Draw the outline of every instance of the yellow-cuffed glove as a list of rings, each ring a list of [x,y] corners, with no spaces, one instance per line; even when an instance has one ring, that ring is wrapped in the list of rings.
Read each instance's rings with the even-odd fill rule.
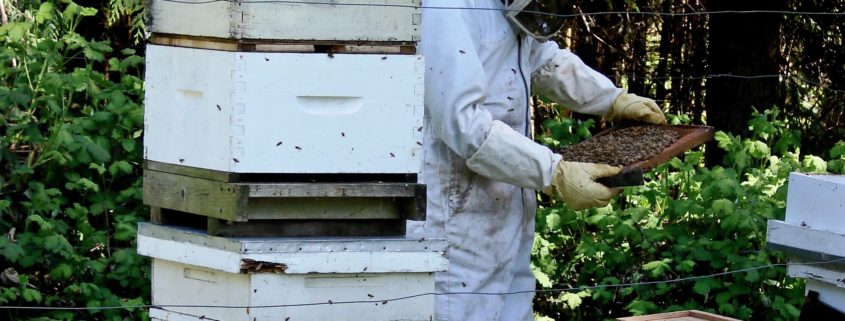
[[[550,185],[543,190],[544,193],[563,201],[571,208],[577,210],[593,207],[601,207],[606,205],[611,197],[621,192],[620,188],[612,189],[594,181],[599,178],[615,175],[621,172],[622,168],[603,164],[560,161],[555,168]]]
[[[659,124],[666,123],[666,119],[661,110],[654,100],[647,98],[638,96],[634,94],[623,93],[616,98],[605,118],[611,121],[631,120],[644,122],[654,124]]]

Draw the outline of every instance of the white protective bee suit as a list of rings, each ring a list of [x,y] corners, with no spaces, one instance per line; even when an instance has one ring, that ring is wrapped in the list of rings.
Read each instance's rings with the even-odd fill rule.
[[[522,35],[510,25],[501,10],[468,10],[456,8],[502,8],[501,0],[425,0],[422,15],[422,37],[419,48],[426,61],[424,169],[420,180],[428,186],[427,221],[409,223],[409,234],[446,238],[450,245],[448,271],[436,274],[436,293],[484,293],[436,295],[436,320],[466,321],[479,320],[533,320],[532,302],[535,279],[530,269],[530,255],[535,229],[536,191],[549,186],[560,155],[526,137],[529,131],[528,91],[546,96],[577,112],[603,116],[622,91],[607,78],[587,66],[575,55],[552,42],[541,43],[530,37]],[[522,294],[499,295],[495,293],[530,291]]]

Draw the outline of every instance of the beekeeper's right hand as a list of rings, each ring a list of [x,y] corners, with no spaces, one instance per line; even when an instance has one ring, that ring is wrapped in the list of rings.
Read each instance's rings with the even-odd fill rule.
[[[577,210],[593,207],[602,207],[608,204],[609,199],[613,196],[621,192],[621,188],[609,188],[602,184],[595,182],[596,179],[615,175],[621,172],[622,168],[603,164],[561,161],[557,165],[553,173],[551,184],[542,191],[546,194],[552,196],[566,203],[568,207]]]

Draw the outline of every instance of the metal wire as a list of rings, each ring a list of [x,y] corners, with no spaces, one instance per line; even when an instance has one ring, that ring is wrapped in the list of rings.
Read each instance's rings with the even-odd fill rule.
[[[735,10],[701,11],[677,13],[667,12],[631,11],[611,11],[589,12],[573,14],[554,14],[545,12],[526,10],[510,10],[503,8],[469,7],[436,6],[378,3],[344,3],[309,1],[281,0],[202,0],[195,1],[187,0],[163,0],[161,1],[185,4],[206,4],[218,2],[231,2],[243,4],[258,3],[271,3],[292,4],[338,6],[379,7],[406,8],[415,9],[450,10],[466,10],[499,11],[507,12],[512,11],[518,11],[549,16],[569,18],[588,16],[611,15],[676,16],[695,16],[717,14],[775,14],[794,15],[817,16],[840,16],[845,15],[845,12],[825,12],[803,11],[771,10]]]
[[[140,305],[106,306],[94,307],[50,307],[28,306],[0,306],[0,309],[13,310],[41,310],[80,311],[84,310],[93,311],[125,309],[141,309],[156,308],[160,309],[173,308],[208,308],[231,309],[249,309],[282,308],[354,304],[386,304],[426,296],[466,295],[501,296],[534,293],[551,293],[574,292],[588,290],[664,284],[679,283],[734,274],[790,265],[811,265],[816,266],[841,262],[845,262],[845,257],[835,260],[815,262],[793,263],[780,263],[723,272],[712,274],[657,281],[651,281],[598,285],[569,288],[544,289],[507,292],[448,292],[444,293],[428,292],[381,300],[364,300],[336,301],[330,300],[319,302],[286,304],[268,305],[190,305],[184,304]]]

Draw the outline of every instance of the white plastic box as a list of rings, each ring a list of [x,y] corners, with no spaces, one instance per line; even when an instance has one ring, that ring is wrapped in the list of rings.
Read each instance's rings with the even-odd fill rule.
[[[145,159],[165,163],[236,173],[355,173],[414,174],[419,172],[422,162],[421,148],[423,119],[424,64],[421,55],[402,55],[233,52],[149,45],[147,51],[144,152]]]
[[[772,220],[768,222],[767,239],[769,246],[786,251],[790,255],[789,276],[807,279],[807,291],[815,291],[819,293],[819,300],[845,313],[845,261],[825,264],[803,264],[808,263],[829,262],[845,258],[845,176],[834,175],[791,173],[789,179],[785,221]]]
[[[140,224],[138,234],[138,253],[153,257],[152,297],[154,308],[149,311],[152,320],[225,320],[229,321],[326,320],[432,320],[434,313],[434,272],[446,270],[446,241],[398,238],[227,238],[211,237],[189,229]]]
[[[150,31],[156,33],[235,39],[256,39],[306,41],[357,41],[403,43],[419,42],[420,34],[420,0],[360,0],[258,1],[221,1],[187,0],[180,1],[152,0],[149,7]]]

